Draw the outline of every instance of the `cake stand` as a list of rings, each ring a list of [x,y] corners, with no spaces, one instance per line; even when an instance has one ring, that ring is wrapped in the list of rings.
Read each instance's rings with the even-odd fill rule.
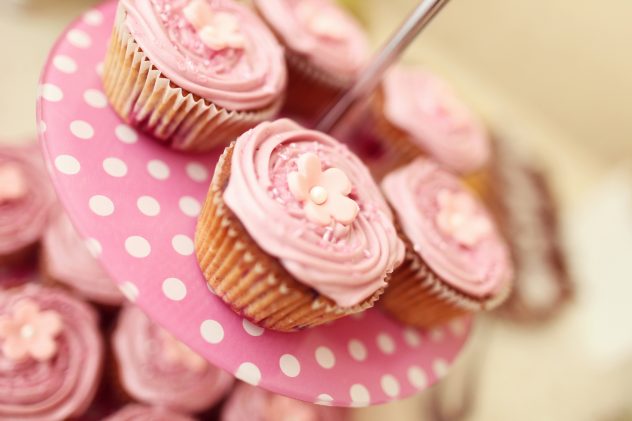
[[[193,240],[197,216],[207,191],[219,151],[201,155],[182,154],[168,149],[123,123],[110,107],[102,89],[100,75],[117,3],[110,1],[85,13],[66,30],[53,48],[43,74],[38,93],[38,122],[41,142],[48,168],[60,200],[80,234],[128,299],[138,305],[154,320],[213,364],[226,370],[245,382],[300,400],[333,406],[367,406],[404,398],[424,390],[445,375],[466,341],[473,321],[469,318],[461,319],[428,332],[400,325],[375,309],[321,327],[294,333],[280,333],[263,329],[238,316],[208,289],[196,261]]]

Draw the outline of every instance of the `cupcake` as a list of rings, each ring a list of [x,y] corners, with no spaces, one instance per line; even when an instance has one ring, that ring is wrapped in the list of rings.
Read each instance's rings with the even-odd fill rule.
[[[123,295],[90,252],[85,242],[75,230],[66,214],[59,210],[44,233],[42,243],[42,256],[41,269],[45,277],[53,283],[67,287],[75,291],[85,299],[106,306],[117,306],[123,303],[124,299]]]
[[[155,407],[136,404],[129,404],[112,415],[106,418],[105,421],[194,421],[194,419],[185,415],[173,412],[170,410],[163,407],[153,406]]]
[[[255,13],[245,6],[231,0],[120,0],[104,70],[104,88],[115,110],[124,120],[148,132],[161,142],[179,150],[204,151],[220,145],[225,146],[250,127],[275,115],[282,102],[287,78],[283,50],[271,32]]]
[[[37,250],[38,243],[49,219],[49,214],[55,199],[44,168],[40,153],[35,147],[11,147],[5,146],[0,148],[0,265],[15,264],[27,261],[32,257]]]
[[[274,122],[266,122],[245,133],[226,149],[218,162],[208,195],[200,216],[196,232],[196,252],[201,269],[211,288],[238,313],[263,327],[281,331],[289,331],[318,325],[371,307],[383,292],[390,274],[403,260],[404,247],[395,230],[391,214],[377,186],[362,162],[343,145],[328,135],[303,128],[290,120],[282,119]]]
[[[221,421],[342,421],[350,419],[349,413],[346,409],[328,407],[311,404],[268,392],[262,389],[254,387],[241,382],[231,395],[222,411]]]
[[[387,152],[381,159],[387,163],[387,169],[392,169],[407,163],[420,156],[426,156],[438,162],[451,171],[464,176],[476,176],[481,174],[488,164],[491,154],[491,143],[484,125],[464,103],[457,97],[448,84],[435,75],[422,68],[396,66],[385,75],[381,89],[377,93],[373,102],[373,116],[376,134],[387,146],[383,149]]]
[[[513,271],[509,251],[490,215],[474,194],[455,176],[428,160],[420,158],[386,176],[382,183],[383,190],[396,215],[401,234],[406,243],[406,258],[403,264],[392,276],[391,283],[382,300],[383,307],[398,319],[406,323],[421,327],[430,327],[466,313],[495,308],[505,299],[510,290]]]
[[[155,324],[139,309],[131,305],[123,308],[113,334],[112,341],[118,383],[125,395],[144,404],[163,406],[187,414],[201,412],[210,408],[217,403],[228,393],[233,383],[233,377],[224,371],[212,366],[182,343],[177,340],[170,334]]]
[[[0,420],[63,420],[80,417],[86,410],[92,401],[99,385],[103,359],[103,347],[98,327],[96,314],[88,305],[62,290],[29,285],[22,288],[0,292]]]
[[[316,118],[354,81],[367,62],[370,54],[369,43],[365,32],[354,18],[332,0],[255,0],[254,4],[261,15],[285,46],[289,73],[289,83],[285,111],[291,115],[310,118]]]

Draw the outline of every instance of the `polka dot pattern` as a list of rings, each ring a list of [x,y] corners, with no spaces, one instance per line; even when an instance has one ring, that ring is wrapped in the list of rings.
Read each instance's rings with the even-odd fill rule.
[[[193,247],[197,217],[204,202],[219,151],[201,155],[174,153],[122,122],[110,108],[103,93],[97,69],[101,68],[115,13],[115,1],[82,14],[57,44],[44,73],[39,92],[39,127],[47,127],[40,134],[46,158],[60,199],[93,253],[102,262],[125,296],[146,311],[153,319],[211,362],[249,383],[302,400],[326,405],[359,406],[378,404],[410,396],[430,386],[445,373],[467,339],[471,321],[466,319],[440,329],[441,334],[403,327],[376,309],[314,329],[287,334],[265,330],[235,314],[209,290],[199,271]]]

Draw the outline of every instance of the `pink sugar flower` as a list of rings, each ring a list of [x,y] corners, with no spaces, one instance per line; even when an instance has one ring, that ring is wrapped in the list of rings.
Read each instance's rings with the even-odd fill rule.
[[[214,13],[207,0],[193,0],[182,10],[185,17],[197,31],[200,38],[205,45],[210,48],[217,51],[222,50],[227,48],[240,49],[244,48],[245,40],[243,33],[241,31],[238,19],[234,16],[228,13],[222,12]]]
[[[298,172],[292,172],[288,174],[288,186],[295,198],[303,203],[303,208],[308,219],[321,225],[329,225],[333,220],[345,225],[351,224],[355,219],[359,211],[359,205],[347,196],[351,193],[352,188],[350,180],[342,170],[332,167],[322,172],[321,161],[315,153],[306,153],[297,159]]]
[[[45,311],[40,311],[39,305],[32,300],[24,299],[15,304],[11,315],[0,315],[0,339],[2,346],[1,351],[6,358],[18,362],[31,357],[40,362],[48,361],[56,355],[58,348],[55,338],[60,334],[63,328],[62,317],[56,312],[51,310]]]
[[[443,232],[451,236],[462,245],[470,247],[475,245],[488,235],[492,227],[488,218],[480,212],[480,207],[472,196],[465,192],[454,192],[447,190],[442,190],[437,194],[437,199],[439,207],[439,212],[436,217],[436,223]]]

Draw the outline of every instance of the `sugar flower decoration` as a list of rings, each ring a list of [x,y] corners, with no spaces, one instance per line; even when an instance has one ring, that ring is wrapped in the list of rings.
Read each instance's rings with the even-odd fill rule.
[[[300,156],[297,160],[298,171],[289,173],[287,178],[289,189],[296,199],[302,202],[305,213],[309,220],[322,225],[329,225],[333,220],[345,225],[351,224],[355,219],[359,211],[359,205],[347,196],[351,193],[352,188],[350,180],[342,170],[332,167],[322,172],[321,161],[315,153],[307,153]]]
[[[199,372],[205,369],[207,365],[205,360],[187,346],[175,338],[169,333],[163,330],[160,330],[160,336],[162,343],[163,356],[168,363],[174,364],[178,364],[194,372]]]
[[[443,232],[452,237],[459,243],[464,246],[471,247],[475,245],[488,235],[492,228],[490,221],[485,215],[480,213],[479,206],[473,197],[469,194],[465,192],[455,192],[447,190],[441,190],[437,196],[439,211],[436,217],[436,223]]]
[[[310,31],[317,35],[335,40],[343,39],[345,35],[346,23],[339,12],[332,8],[324,7],[320,4],[304,0],[298,3],[297,9],[297,14],[300,20],[306,24]]]
[[[63,326],[62,317],[56,312],[51,310],[41,311],[38,304],[28,299],[24,299],[15,304],[11,315],[0,315],[0,341],[2,345],[1,350],[3,355],[10,360],[18,362],[31,357],[40,362],[48,361],[56,355],[58,348],[55,338],[61,333]]]
[[[27,187],[21,170],[17,165],[9,163],[10,164],[0,164],[0,204],[20,199],[27,193]]]
[[[241,31],[238,18],[231,14],[224,12],[214,12],[209,4],[207,0],[193,0],[182,10],[185,17],[197,31],[200,38],[205,45],[214,50],[219,51],[227,48],[238,49],[243,49],[245,44],[245,37]]]

